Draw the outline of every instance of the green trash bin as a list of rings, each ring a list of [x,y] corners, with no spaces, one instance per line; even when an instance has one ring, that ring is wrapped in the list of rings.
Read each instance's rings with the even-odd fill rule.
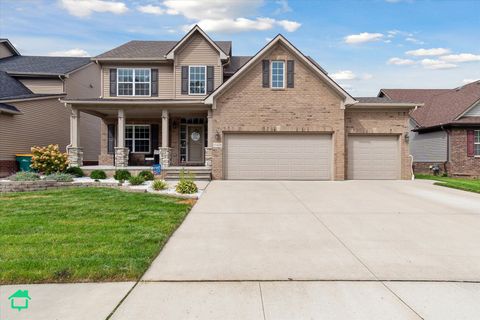
[[[16,160],[19,164],[20,171],[30,172],[32,170],[30,166],[31,164],[32,154],[16,154]]]

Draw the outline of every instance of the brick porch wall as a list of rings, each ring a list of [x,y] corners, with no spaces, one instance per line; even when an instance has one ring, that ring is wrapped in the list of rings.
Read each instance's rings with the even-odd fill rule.
[[[437,165],[440,169],[440,174],[441,174],[445,173],[448,169],[448,165],[444,163],[440,162],[414,162],[413,169],[414,169],[414,173],[425,174],[432,174],[434,173],[430,170],[430,166]]]
[[[467,157],[467,128],[462,128],[460,129],[452,129],[449,131],[450,147],[450,157],[449,162],[450,170],[449,174],[454,175],[465,175],[475,177],[480,177],[480,157]]]
[[[18,168],[17,162],[14,160],[0,160],[0,178],[7,177],[17,172]]]

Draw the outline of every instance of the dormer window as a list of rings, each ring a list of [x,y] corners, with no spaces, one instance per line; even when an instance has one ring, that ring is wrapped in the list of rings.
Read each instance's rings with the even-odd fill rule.
[[[129,68],[119,68],[117,71],[117,88],[118,96],[150,96],[151,86],[151,69]]]
[[[205,95],[206,93],[206,66],[189,66],[189,87],[188,89],[189,95]]]
[[[285,83],[285,61],[281,61],[275,60],[271,62],[271,72],[272,76],[271,83],[271,88],[276,89],[281,89],[285,88],[284,81]]]

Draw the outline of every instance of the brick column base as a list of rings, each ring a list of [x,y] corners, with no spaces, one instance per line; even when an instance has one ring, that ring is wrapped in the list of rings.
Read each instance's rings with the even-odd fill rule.
[[[128,148],[116,147],[115,148],[115,166],[118,167],[126,167],[128,166],[129,150]]]
[[[68,147],[67,150],[69,165],[71,167],[78,167],[83,166],[83,148],[77,147]]]
[[[210,167],[212,166],[213,150],[211,147],[206,147],[205,150],[205,165],[206,167]]]
[[[171,158],[171,148],[167,147],[159,147],[159,152],[160,152],[159,156],[159,160],[162,167],[163,168],[169,167],[170,166]]]

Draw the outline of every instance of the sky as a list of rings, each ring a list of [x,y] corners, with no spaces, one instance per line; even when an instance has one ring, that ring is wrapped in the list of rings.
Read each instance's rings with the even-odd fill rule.
[[[453,88],[480,79],[480,0],[461,1],[431,0],[361,0],[355,1],[255,0],[0,0],[0,38],[8,38],[23,55],[95,56],[131,40],[179,40],[193,25],[198,24],[215,40],[232,40],[234,55],[253,55],[280,32],[305,54],[312,57],[340,84],[354,96],[375,96],[381,88]]]

